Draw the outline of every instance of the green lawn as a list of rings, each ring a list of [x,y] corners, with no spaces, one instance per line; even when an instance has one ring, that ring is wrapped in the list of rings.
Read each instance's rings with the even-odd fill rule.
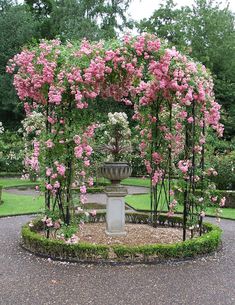
[[[34,213],[38,212],[43,209],[44,205],[43,200],[44,202],[44,200],[43,196],[36,198],[32,196],[18,195],[11,194],[4,192],[3,193],[2,198],[3,202],[4,203],[0,205],[0,216],[15,215],[21,214]]]
[[[121,183],[122,185],[126,185],[139,186],[150,187],[150,179],[148,178],[141,178],[129,177],[131,178],[124,179]],[[103,178],[99,178],[98,181],[101,183],[105,183],[109,184],[110,183],[107,179]]]
[[[143,194],[139,195],[127,195],[125,199],[126,203],[132,207],[137,210],[149,211],[150,209],[150,198],[148,194]],[[235,209],[229,208],[224,208],[223,210],[222,208],[223,213],[221,218],[227,218],[234,219],[235,221]],[[215,208],[211,208],[213,207],[207,209],[206,214],[209,216],[215,216]],[[179,205],[177,210],[178,212],[182,212],[183,210],[183,206]],[[167,211],[166,205],[165,207],[163,207],[162,211]]]
[[[124,180],[123,180],[121,184],[126,185],[139,186],[150,187],[150,179],[148,178],[128,178]]]
[[[138,195],[127,195],[125,198],[125,202],[132,207],[137,210],[145,210],[147,211],[151,209],[150,204],[150,198],[149,194],[142,194]],[[165,205],[163,208],[163,211],[167,211],[167,209]],[[162,201],[161,204],[162,206]]]
[[[0,216],[14,215],[31,213],[35,213],[40,211],[44,207],[43,200],[44,202],[44,197],[34,198],[33,196],[19,195],[10,194],[6,192],[3,191],[2,196],[3,204],[0,205]],[[19,178],[1,178],[0,180],[0,184],[4,187],[25,186],[36,185],[36,183],[28,180],[22,180]]]

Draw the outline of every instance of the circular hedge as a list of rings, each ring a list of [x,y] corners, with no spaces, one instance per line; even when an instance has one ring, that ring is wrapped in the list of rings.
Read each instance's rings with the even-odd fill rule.
[[[83,243],[71,244],[66,244],[63,240],[48,239],[38,233],[41,228],[41,220],[34,220],[34,227],[30,227],[28,223],[22,227],[22,246],[27,250],[37,255],[50,258],[57,260],[75,261],[77,262],[86,261],[111,262],[115,261],[120,262],[155,262],[168,259],[181,259],[188,258],[216,251],[221,243],[222,230],[217,226],[210,223],[204,223],[202,236],[191,239],[185,241],[172,244],[152,244],[135,246],[119,245],[107,245]],[[182,218],[177,216],[169,218],[164,215],[160,215],[158,221],[160,225],[182,227]],[[149,214],[130,213],[126,213],[127,222],[134,223],[149,223]],[[99,222],[105,220],[105,213],[98,213],[96,218],[93,218],[92,222]]]

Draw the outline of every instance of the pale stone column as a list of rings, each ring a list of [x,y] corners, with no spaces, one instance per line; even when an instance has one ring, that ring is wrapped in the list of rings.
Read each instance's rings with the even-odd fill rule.
[[[124,198],[127,194],[127,190],[126,188],[121,186],[122,185],[112,185],[105,188],[105,192],[107,196],[106,205],[106,234],[110,235],[111,236],[121,236],[126,235],[125,228],[125,205]]]

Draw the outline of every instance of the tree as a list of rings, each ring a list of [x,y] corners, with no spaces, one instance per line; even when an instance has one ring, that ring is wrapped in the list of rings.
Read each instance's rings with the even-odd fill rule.
[[[50,20],[52,11],[54,6],[54,1],[52,0],[25,0],[25,3],[29,9],[32,14],[39,24],[38,29],[38,33],[40,33],[40,38],[45,38],[52,39],[53,37],[51,33],[51,24]]]
[[[9,59],[18,52],[19,52],[22,47],[33,39],[33,37],[37,37],[37,27],[38,25],[31,14],[24,5],[11,6],[11,1],[6,6],[6,1],[0,1],[0,7],[5,7],[5,9],[0,11],[0,110],[0,119],[4,124],[5,126],[12,127],[18,125],[19,119],[22,118],[23,114],[22,108],[19,108],[16,95],[12,85],[12,77],[11,77],[5,73],[7,63]]]
[[[187,44],[186,34],[187,30],[187,25],[186,27],[187,21],[188,9],[186,8],[180,9],[176,9],[176,3],[172,0],[167,0],[166,3],[161,3],[159,9],[157,9],[149,19],[144,19],[137,23],[136,24],[138,29],[142,32],[148,32],[157,34],[160,37],[167,39],[170,43],[179,47],[184,48]]]
[[[80,39],[85,37],[91,40],[97,40],[101,38],[106,39],[116,37],[117,31],[129,24],[125,13],[131,1],[132,0],[111,0],[113,1],[105,0],[60,0],[56,1],[51,16],[51,26],[52,36],[60,36],[63,40],[70,39]]]
[[[189,28],[189,39],[191,42],[192,52],[192,56],[204,63],[214,73],[215,91],[216,97],[223,106],[226,113],[225,114],[223,123],[225,124],[225,135],[229,138],[235,135],[235,108],[234,104],[235,94],[235,42],[234,15],[227,8],[223,9],[214,1],[196,0],[190,15],[189,18],[191,20]]]
[[[29,7],[32,13],[36,15],[38,18],[39,19],[46,17],[47,17],[51,14],[53,6],[53,4],[51,0],[25,0],[25,2]]]
[[[15,3],[15,1],[9,0],[0,0],[0,13],[2,13],[2,12],[7,10],[12,7]]]

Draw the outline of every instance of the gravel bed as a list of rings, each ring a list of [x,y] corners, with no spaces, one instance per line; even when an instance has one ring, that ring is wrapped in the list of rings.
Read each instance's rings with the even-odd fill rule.
[[[113,237],[109,236],[105,233],[105,223],[86,223],[83,228],[83,229],[78,232],[77,236],[81,242],[88,242],[94,244],[98,244],[115,245],[119,244],[128,245],[137,245],[154,244],[158,243],[163,244],[169,244],[178,242],[182,241],[182,229],[177,228],[163,227],[159,227],[155,228],[149,225],[145,224],[126,224],[125,226],[126,236],[117,237]]]

